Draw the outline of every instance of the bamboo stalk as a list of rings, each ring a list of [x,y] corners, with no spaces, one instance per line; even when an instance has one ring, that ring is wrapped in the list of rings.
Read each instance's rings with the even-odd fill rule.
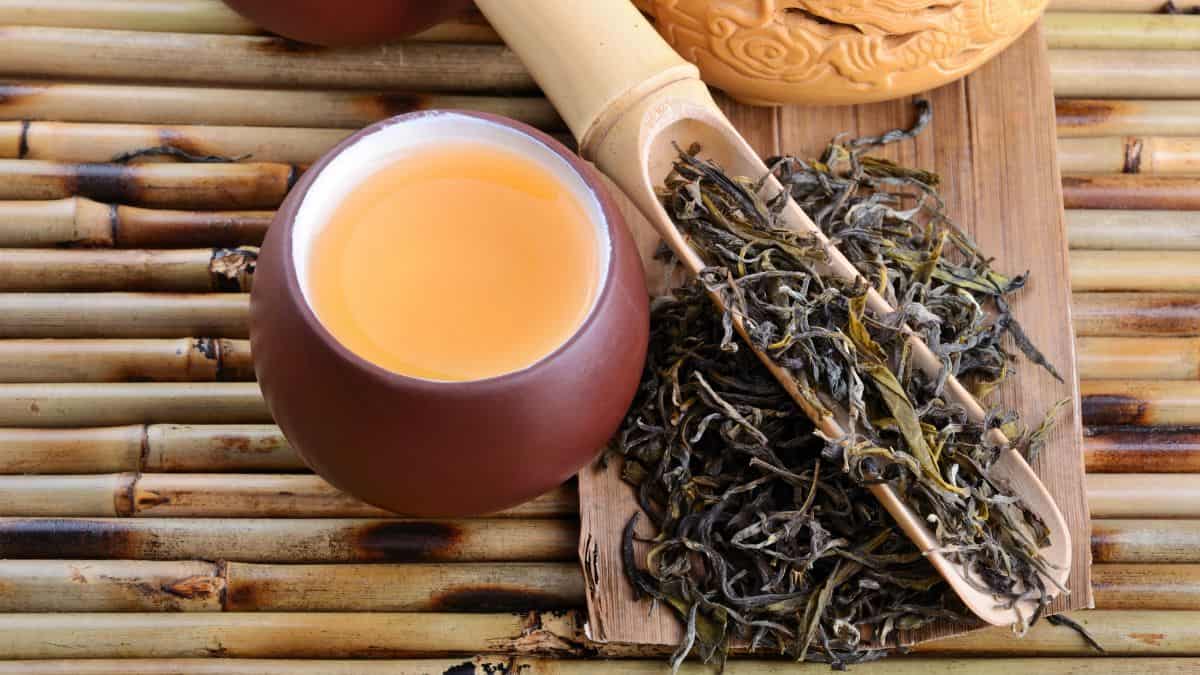
[[[1200,379],[1200,338],[1129,338],[1107,337],[1079,337],[1076,341],[1076,360],[1078,376],[1082,379],[1132,379],[1193,380]]]
[[[1043,29],[1048,49],[1078,49],[1183,50],[1200,48],[1200,18],[1184,15],[1115,13],[1105,12],[1086,13],[1050,12],[1043,16]]]
[[[253,381],[254,377],[249,341],[205,338],[183,338],[171,340],[0,340],[0,383],[155,381]]]
[[[1200,178],[1196,177],[1114,174],[1104,175],[1063,175],[1062,180],[1064,206],[1068,209],[1131,209],[1154,210],[1200,210]]]
[[[311,164],[355,130],[348,129],[282,127],[181,126],[118,124],[87,124],[43,121],[23,122],[0,122],[0,158],[62,161],[67,162],[110,162],[148,151],[174,149],[198,157],[221,157],[290,164]],[[163,155],[148,154],[138,160],[171,159]]]
[[[1100,473],[1086,476],[1088,502],[1092,518],[1128,519],[1135,518],[1200,518],[1200,482],[1194,475],[1157,473],[1133,474]]]
[[[169,81],[185,84],[200,84],[319,88],[391,88],[423,91],[518,92],[535,90],[535,83],[514,53],[501,45],[484,45],[410,42],[358,48],[332,49],[303,45],[277,37],[208,35],[66,28],[14,26],[4,28],[0,38],[0,76],[139,81]]]
[[[1200,136],[1200,101],[1178,100],[1115,100],[1058,98],[1056,104],[1058,137],[1111,136],[1134,135],[1177,136]]]
[[[581,619],[574,612],[561,616],[545,613],[514,614],[292,613],[192,613],[87,614],[83,613],[0,615],[0,657],[21,659],[74,658],[176,658],[216,656],[258,658],[376,658],[480,653],[540,656],[582,656],[592,649],[621,653],[629,648],[588,644],[580,629]],[[1200,652],[1200,613],[1184,611],[1093,611],[1070,613],[1071,618],[1084,625],[1112,655],[1187,656]],[[996,627],[920,644],[913,651],[937,655],[974,654],[1090,656],[1095,653],[1076,633],[1040,621],[1022,638],[1006,627]],[[674,647],[665,646],[652,650],[667,653]],[[593,663],[578,661],[579,666],[592,668]],[[777,664],[792,670],[796,664]]]
[[[1087,471],[1097,473],[1200,473],[1200,429],[1172,429],[1104,428],[1086,428],[1083,438],[1084,457]]]
[[[7,474],[41,473],[56,474],[80,474],[131,471],[137,470],[141,461],[144,428],[141,424],[119,427],[106,427],[79,429],[22,429],[0,428],[0,473]]]
[[[1154,609],[1163,610],[1200,610],[1200,565],[1149,565],[1105,564],[1092,566],[1092,587],[1097,607],[1105,609],[1136,610]]]
[[[352,658],[487,653],[582,654],[574,616],[556,618],[550,615],[492,614],[303,613],[185,613],[171,614],[0,614],[0,658],[200,657],[207,656],[249,657]],[[544,639],[527,639],[532,633]]]
[[[1162,12],[1167,4],[1166,0],[1051,0],[1048,7],[1050,12],[1121,12],[1144,13]],[[1179,11],[1191,11],[1200,6],[1200,0],[1173,0],[1173,3]]]
[[[442,611],[490,612],[576,609],[584,605],[583,578],[577,563],[514,563],[286,565],[195,561],[80,560],[0,560],[0,579],[6,591],[0,595],[0,612],[307,611],[437,612]],[[1107,564],[1093,566],[1093,585],[1099,609],[1200,610],[1200,565],[1153,565]]]
[[[0,338],[166,338],[199,335],[236,338],[248,338],[248,294],[66,293],[0,293]]]
[[[548,519],[535,520],[504,518],[430,521],[374,519],[61,518],[4,518],[0,518],[0,559],[76,559],[219,560],[278,563],[419,562],[520,562],[575,561],[579,527],[576,521]]]
[[[573,609],[584,605],[583,579],[577,563],[510,563],[283,565],[190,561],[0,560],[0,577],[6,592],[0,595],[0,612],[313,611],[493,612]]]
[[[0,477],[0,513],[15,515],[105,516],[275,518],[309,517],[324,518],[378,518],[392,516],[390,512],[367,504],[336,489],[319,476],[303,474],[205,474],[166,473],[162,474],[143,474],[132,481],[128,489],[132,497],[127,511],[112,513],[91,512],[24,513],[24,498],[19,492],[35,494],[58,489],[58,485],[48,476],[11,477],[10,483],[22,485],[23,490],[13,489],[11,499],[5,491],[4,477]]]
[[[1191,137],[1137,136],[1103,136],[1099,137],[1063,138],[1058,139],[1058,154],[1060,170],[1063,174],[1112,173],[1174,175],[1194,175],[1200,173],[1200,138]]]
[[[272,425],[206,425],[202,426],[167,424],[145,426],[145,451],[141,466],[123,469],[150,472],[199,472],[296,471],[306,468],[277,427]]]
[[[13,476],[0,476],[0,512],[6,515],[43,516],[78,516],[115,517],[129,510],[130,492],[134,482],[135,474],[100,474],[92,475],[39,476],[35,477]]]
[[[278,206],[298,176],[299,168],[290,165],[263,163],[234,164],[230,163],[75,164],[30,160],[0,160],[0,200],[52,200],[78,195],[99,201],[152,207],[192,209],[266,209]]]
[[[0,513],[10,516],[113,517],[328,518],[374,518],[393,517],[392,513],[365,503],[336,489],[319,476],[308,474],[125,473],[71,476],[51,475],[0,475]],[[574,486],[562,486],[513,508],[491,515],[506,518],[557,518],[578,514],[578,496]]]
[[[0,577],[5,585],[5,592],[0,595],[0,612],[74,612],[221,611],[226,583],[222,564],[200,561],[1,560]]]
[[[89,247],[116,248],[160,248],[233,247],[260,244],[274,216],[274,211],[186,211],[158,210],[102,204],[82,197],[68,197],[60,200],[0,202],[0,248]]]
[[[136,424],[124,426],[67,429],[15,428],[0,428],[0,474],[77,474],[139,472],[155,473],[168,472],[192,473],[305,471],[306,467],[275,425],[221,425]]]
[[[1083,423],[1094,426],[1177,426],[1200,425],[1200,382],[1187,381],[1105,380],[1084,380],[1080,384]]]
[[[490,612],[575,609],[584,606],[583,578],[577,562],[562,563],[494,563],[371,565],[271,565],[232,563],[228,565],[227,611],[309,611],[432,612],[447,611]],[[0,578],[6,577],[0,567]]]
[[[563,123],[552,106],[543,97],[470,96],[394,91],[300,91],[171,86],[150,86],[62,82],[0,82],[0,118],[113,123],[347,128],[359,128],[399,114],[430,109],[470,109],[508,116],[544,129],[563,129]]]
[[[1200,250],[1200,211],[1082,210],[1069,210],[1065,212],[1070,248],[1077,249],[1156,250]]]
[[[0,0],[0,25],[46,26],[114,29],[163,32],[183,32],[229,34],[252,34],[260,31],[255,25],[217,0],[66,0]]]
[[[1200,612],[1105,610],[1069,612],[1070,617],[1086,628],[1109,655],[1200,655]],[[1012,655],[1095,655],[1094,651],[1073,631],[1054,626],[1043,621],[1032,627],[1023,638],[1007,627],[992,627],[914,646],[914,652],[931,654]]]
[[[277,563],[540,561],[574,561],[578,532],[577,523],[567,520],[488,519],[445,521],[314,519],[268,519],[0,518],[0,559],[132,559],[165,560],[195,559]],[[1095,520],[1092,525],[1092,550],[1095,563],[1200,563],[1200,520]]]
[[[1149,292],[1200,291],[1200,251],[1133,251],[1077,250],[1070,252],[1070,276],[1072,290],[1077,292],[1100,291],[1145,291]]]
[[[31,292],[99,291],[160,291],[186,293],[219,292],[248,292],[251,288],[258,250],[252,247],[235,249],[103,250],[18,249],[6,251],[0,259],[0,292],[24,291]]]
[[[158,422],[201,423],[269,423],[270,417],[256,383],[222,383],[106,383],[0,384],[0,426],[47,427],[102,426]]]
[[[1068,98],[1130,98],[1191,99],[1200,98],[1200,51],[1181,50],[1109,49],[1056,49],[1048,52],[1052,85],[1056,96]]]
[[[1093,520],[1091,537],[1093,563],[1200,563],[1200,520]]]
[[[1200,335],[1200,294],[1182,293],[1074,293],[1072,297],[1071,310],[1076,336],[1150,337],[1193,336]]]
[[[482,655],[469,658],[340,660],[194,658],[186,659],[93,659],[33,660],[0,662],[0,674],[43,675],[237,675],[428,675],[435,672],[450,675],[494,675],[500,673],[518,673],[522,675],[661,675],[667,667],[663,658],[637,660],[510,658]],[[1029,658],[926,658],[906,657],[853,665],[854,672],[885,673],[896,675],[1005,675],[1015,672],[1048,675],[1078,675],[1095,670],[1098,660],[1087,657]],[[777,659],[752,660],[736,658],[725,662],[723,672],[729,675],[784,675],[792,673],[819,675],[830,670],[827,664],[781,662]],[[1149,664],[1146,659],[1134,657],[1111,657],[1103,659],[1103,672],[1109,675],[1144,675]],[[1157,657],[1151,662],[1156,673],[1190,673],[1200,666],[1200,659],[1184,657]],[[685,662],[678,670],[679,675],[718,675],[717,666]]]

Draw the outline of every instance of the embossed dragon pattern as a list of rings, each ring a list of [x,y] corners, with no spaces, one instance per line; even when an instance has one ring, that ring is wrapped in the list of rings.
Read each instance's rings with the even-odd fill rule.
[[[638,5],[655,19],[661,33],[685,57],[717,75],[715,85],[731,88],[725,81],[741,78],[783,86],[802,85],[810,88],[825,85],[857,92],[865,101],[885,94],[900,95],[932,86],[967,73],[1008,44],[1033,23],[1044,8],[1047,0],[635,0]]]

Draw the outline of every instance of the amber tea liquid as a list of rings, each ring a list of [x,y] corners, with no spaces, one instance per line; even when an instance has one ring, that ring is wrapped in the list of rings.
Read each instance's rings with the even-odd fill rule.
[[[314,238],[308,273],[309,300],[322,323],[342,344],[369,361],[399,374],[441,381],[466,381],[501,375],[528,367],[563,344],[580,326],[594,303],[600,281],[600,232],[579,200],[549,168],[510,149],[481,143],[466,142],[412,150],[353,187]]]

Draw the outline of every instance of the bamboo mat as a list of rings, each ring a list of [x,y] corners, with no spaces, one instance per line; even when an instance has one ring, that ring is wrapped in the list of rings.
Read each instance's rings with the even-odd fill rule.
[[[433,29],[400,54],[406,66],[378,65],[375,51],[341,55],[335,61],[270,51],[273,42],[211,0],[0,0],[0,673],[663,673],[663,659],[588,642],[582,631],[584,588],[576,556],[578,499],[572,484],[511,511],[480,519],[417,521],[385,517],[307,473],[270,421],[254,384],[246,336],[246,293],[253,250],[292,177],[349,130],[408,109],[458,107],[496,111],[560,132],[557,117],[486,27],[470,16]],[[893,672],[1200,672],[1200,291],[1200,93],[1195,36],[1200,17],[1152,15],[1158,0],[1056,0],[1044,25],[1056,95],[1067,219],[1092,533],[1094,610],[1071,613],[1110,653],[1102,662],[1070,631],[1041,623],[1022,639],[991,629],[921,646],[916,654],[854,668]],[[123,169],[97,161],[162,144],[194,155],[254,156],[235,166],[150,162]],[[828,668],[737,659],[734,673],[825,672]],[[463,69],[483,57],[488,68]]]

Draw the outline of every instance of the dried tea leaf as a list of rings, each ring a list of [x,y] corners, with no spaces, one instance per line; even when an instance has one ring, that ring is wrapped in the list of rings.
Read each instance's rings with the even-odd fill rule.
[[[884,481],[929,524],[944,555],[969,569],[974,581],[1006,605],[1028,596],[1048,603],[1041,573],[1049,572],[1038,550],[1048,543],[1048,528],[989,472],[1001,452],[988,431],[1020,426],[1015,412],[995,410],[980,424],[943,399],[942,389],[951,374],[984,395],[1012,373],[1012,355],[1000,344],[1007,334],[1031,360],[1054,372],[1026,340],[1005,299],[1026,283],[990,269],[990,261],[944,213],[935,175],[862,155],[868,148],[912,136],[929,121],[930,110],[922,105],[916,128],[830,145],[819,162],[784,157],[769,162],[786,195],[769,195],[763,178],[732,178],[701,158],[698,146],[682,152],[660,195],[669,214],[708,267],[696,282],[654,302],[650,348],[640,390],[614,445],[625,458],[623,477],[637,487],[639,502],[658,532],[649,555],[634,555],[632,521],[627,528],[622,554],[633,587],[671,607],[686,624],[685,640],[671,662],[675,668],[694,650],[707,660],[722,661],[732,638],[745,639],[751,646],[837,666],[877,658],[902,633],[938,620],[964,621],[968,615],[931,566],[870,494],[871,483]],[[796,200],[896,312],[878,316],[866,304],[866,285],[821,274],[828,254],[816,237],[788,229],[780,219],[787,195]],[[806,404],[823,413],[832,405],[847,414],[847,438],[825,439],[751,351],[739,348],[733,325],[740,320],[753,344],[793,377]],[[908,328],[922,337],[944,365],[939,377],[929,377],[911,365]],[[1031,455],[1044,442],[1048,421],[1012,445]],[[729,312],[713,312],[712,296],[718,297]]]

